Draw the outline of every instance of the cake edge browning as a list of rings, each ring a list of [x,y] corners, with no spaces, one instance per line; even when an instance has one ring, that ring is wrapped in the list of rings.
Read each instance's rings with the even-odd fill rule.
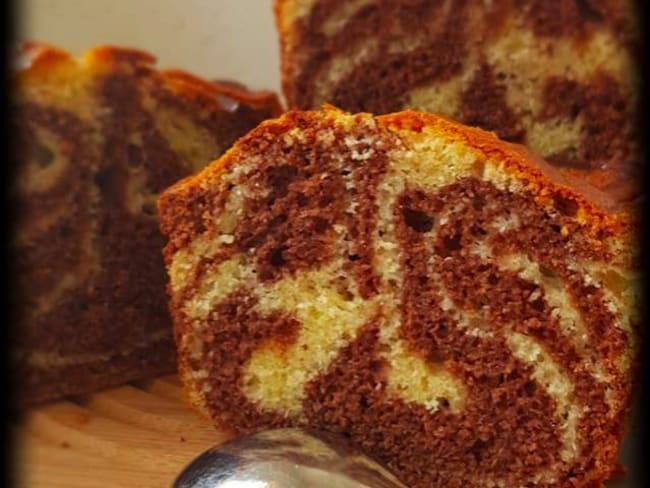
[[[282,114],[282,107],[276,94],[269,90],[250,90],[246,87],[218,81],[209,82],[182,69],[158,69],[167,87],[175,95],[187,98],[202,97],[208,105],[207,109],[220,110],[229,110],[220,97],[229,98],[255,109],[267,109],[274,117]],[[28,85],[36,83],[43,77],[47,76],[58,66],[78,61],[67,51],[44,42],[26,41],[14,46],[13,66],[15,82]],[[138,67],[154,68],[157,64],[157,58],[148,52],[132,48],[109,45],[100,45],[87,50],[77,59],[81,62],[89,64],[105,70],[111,66],[124,63]]]
[[[420,132],[424,126],[439,126],[443,133],[459,138],[482,152],[487,156],[494,154],[505,161],[505,169],[517,176],[531,178],[529,189],[538,194],[542,203],[548,203],[550,194],[557,192],[562,196],[570,198],[582,207],[588,208],[589,212],[593,212],[600,225],[613,226],[619,229],[628,228],[634,219],[633,206],[630,202],[622,201],[609,194],[570,174],[563,172],[532,152],[524,145],[501,140],[493,133],[477,127],[467,126],[443,116],[409,110],[376,117],[378,124],[389,128],[393,127]],[[544,184],[546,179],[551,185]]]
[[[594,224],[618,233],[629,233],[637,224],[633,205],[621,201],[577,178],[562,172],[528,150],[525,146],[500,140],[495,134],[476,127],[467,126],[442,116],[429,113],[407,110],[396,113],[376,116],[366,113],[356,114],[362,117],[374,118],[379,127],[392,131],[407,130],[420,133],[424,127],[435,127],[443,135],[457,137],[489,156],[493,154],[507,162],[505,170],[515,175],[529,180],[529,190],[537,194],[541,203],[549,203],[554,193],[569,198],[588,211]],[[235,163],[240,152],[237,142],[219,158],[211,163],[202,171],[184,178],[161,193],[158,200],[158,207],[163,225],[163,234],[172,237],[176,234],[173,223],[180,223],[180,203],[193,191],[210,186],[218,177]],[[253,139],[266,128],[272,128],[274,132],[280,133],[289,128],[296,114],[321,114],[340,115],[349,113],[324,103],[322,111],[309,111],[289,110],[277,118],[266,120],[241,139]],[[165,249],[165,257],[170,259],[177,246],[172,251]]]

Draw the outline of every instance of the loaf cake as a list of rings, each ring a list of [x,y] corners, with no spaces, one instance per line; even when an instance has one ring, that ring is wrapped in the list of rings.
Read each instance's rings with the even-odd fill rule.
[[[624,201],[639,195],[635,177],[639,172],[638,131],[636,127],[638,112],[640,34],[632,0],[321,0],[275,0],[275,8],[281,43],[283,88],[290,107],[301,109],[316,109],[326,101],[351,112],[366,111],[378,114],[409,108],[443,115],[497,133],[502,139],[527,145],[533,152],[569,173],[573,173]]]
[[[279,114],[278,98],[269,92],[250,93],[230,85],[209,82],[180,71],[160,71],[155,68],[155,58],[143,52],[109,46],[92,49],[78,61],[62,50],[41,44],[26,44],[18,50],[13,83],[11,122],[15,141],[13,181],[9,197],[14,226],[10,245],[14,334],[12,363],[17,405],[26,405],[73,394],[80,394],[140,377],[175,371],[175,354],[165,293],[166,276],[160,250],[165,242],[158,229],[155,200],[158,192],[218,157],[237,138],[264,119]]]
[[[261,124],[206,169],[163,192],[158,201],[161,230],[169,238],[164,251],[181,377],[190,402],[222,428],[240,434],[269,427],[305,426],[344,434],[391,469],[410,487],[596,487],[614,470],[632,385],[637,346],[635,220],[608,197],[586,187],[576,191],[572,182],[522,148],[500,141],[492,134],[429,114],[406,112],[376,117],[366,114],[350,115],[328,107],[318,112],[293,111]]]

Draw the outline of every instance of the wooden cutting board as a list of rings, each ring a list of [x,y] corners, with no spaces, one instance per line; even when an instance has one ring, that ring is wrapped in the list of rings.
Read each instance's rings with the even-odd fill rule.
[[[180,471],[196,456],[211,446],[228,440],[226,435],[215,430],[210,423],[191,410],[181,399],[181,388],[177,376],[167,376],[148,382],[124,386],[100,392],[86,398],[49,404],[30,411],[19,425],[14,428],[15,442],[14,463],[17,488],[169,488]]]
[[[205,450],[228,439],[226,435],[215,430],[208,421],[191,410],[181,398],[181,388],[177,376],[167,376],[152,381],[133,384],[100,392],[87,398],[50,404],[30,411],[22,422],[14,428],[16,488],[169,488],[178,474],[192,459]],[[610,488],[630,488],[637,485],[634,474],[637,470],[632,454],[638,446],[635,437],[629,436],[623,448],[622,459],[630,468],[631,476],[606,485]]]

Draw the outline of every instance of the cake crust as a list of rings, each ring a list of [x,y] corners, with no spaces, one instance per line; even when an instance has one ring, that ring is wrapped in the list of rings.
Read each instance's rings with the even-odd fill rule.
[[[241,84],[223,81],[208,81],[184,70],[174,69],[159,69],[158,72],[168,88],[180,97],[187,98],[201,97],[203,103],[209,104],[209,108],[215,110],[224,110],[231,104],[223,105],[227,101],[218,97],[230,97],[235,101],[254,108],[267,110],[273,115],[280,115],[282,109],[276,94],[268,90],[251,91]],[[16,46],[13,63],[15,83],[24,85],[35,84],[51,74],[51,71],[67,64],[73,64],[77,61],[66,51],[45,43],[25,42]],[[137,49],[103,45],[87,51],[81,58],[81,62],[90,64],[97,63],[97,70],[109,70],[120,63],[153,68],[158,60],[151,54]]]
[[[344,433],[395,472],[408,486],[491,486],[584,487],[601,485],[614,471],[633,384],[638,318],[634,313],[634,218],[609,195],[578,193],[569,179],[517,146],[500,141],[492,134],[428,114],[407,112],[381,116],[349,115],[327,106],[322,112],[291,112],[257,127],[211,166],[166,190],[158,200],[162,231],[168,239],[164,254],[170,279],[168,287],[179,356],[179,372],[189,401],[220,428],[240,434],[270,427],[302,425]]]

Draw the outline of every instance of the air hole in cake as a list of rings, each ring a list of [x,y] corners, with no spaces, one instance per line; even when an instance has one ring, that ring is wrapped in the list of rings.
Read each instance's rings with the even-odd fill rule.
[[[101,189],[105,189],[108,183],[109,177],[108,170],[104,169],[106,170],[98,171],[93,177],[93,181],[97,187]]]
[[[425,233],[431,231],[433,227],[434,222],[434,218],[421,211],[405,208],[402,212],[405,224],[417,232],[421,233]]]
[[[556,278],[557,276],[555,272],[550,268],[541,264],[538,265],[540,273],[545,277],[548,278]]]
[[[292,181],[294,181],[298,175],[298,169],[292,165],[285,164],[268,168],[268,180],[269,184],[275,191],[277,197],[284,197],[288,192],[288,187]]]
[[[450,403],[448,399],[443,397],[439,397],[436,399],[440,408],[448,409],[450,407]]]
[[[348,302],[353,301],[355,297],[353,293],[349,289],[347,281],[345,277],[340,277],[334,282],[334,286],[339,296],[343,298],[343,300]],[[343,335],[348,335],[347,333]]]
[[[488,234],[488,233],[483,227],[475,225],[473,225],[470,230],[474,236],[484,236]]]
[[[320,234],[326,231],[330,226],[329,222],[323,218],[319,217],[317,217],[312,220],[312,225],[314,232]]]
[[[295,199],[296,197],[296,202],[298,206],[303,207],[307,206],[309,202],[309,199],[302,193],[297,193]]]
[[[349,261],[353,261],[351,262],[357,261],[361,258],[360,257],[358,254],[352,254],[348,256]]]
[[[477,210],[481,210],[485,205],[486,204],[486,200],[484,196],[480,195],[475,195],[472,199],[472,207]]]
[[[127,159],[128,165],[134,168],[141,167],[143,159],[142,150],[138,145],[132,144],[128,144],[126,148],[127,152]]]
[[[442,248],[439,253],[440,255],[444,256],[448,256],[452,252],[457,251],[461,249],[461,237],[459,234],[455,234],[451,236],[445,236],[443,239],[443,244]]]
[[[545,303],[543,299],[539,298],[531,302],[531,307],[535,310],[539,312],[540,312],[544,311],[545,307]]]
[[[273,250],[270,254],[269,259],[269,263],[275,267],[279,267],[285,264],[285,260],[283,254],[285,247],[281,247]]]
[[[448,328],[444,323],[440,323],[436,328],[436,335],[441,338],[445,338],[449,333],[450,332]]]
[[[553,203],[556,210],[561,214],[570,217],[576,217],[578,209],[578,204],[575,200],[558,195],[553,196]]]
[[[469,451],[474,457],[477,464],[480,463],[485,449],[489,444],[481,440],[476,440],[470,448]]]
[[[369,365],[372,372],[376,373],[380,372],[385,369],[385,365],[384,361],[380,360],[372,360]]]
[[[33,159],[40,168],[45,168],[51,165],[54,160],[55,156],[54,152],[44,145],[37,142],[32,146],[32,155]]]

